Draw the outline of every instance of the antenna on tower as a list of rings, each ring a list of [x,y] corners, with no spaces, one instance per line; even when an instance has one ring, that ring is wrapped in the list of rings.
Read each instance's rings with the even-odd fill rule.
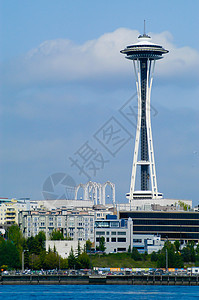
[[[144,20],[144,31],[143,35],[139,35],[138,38],[150,38],[150,36],[146,34],[146,20]]]

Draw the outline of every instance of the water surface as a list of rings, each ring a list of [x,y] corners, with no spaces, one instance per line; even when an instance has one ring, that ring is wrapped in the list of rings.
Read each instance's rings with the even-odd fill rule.
[[[189,300],[199,299],[199,287],[195,286],[157,286],[115,285],[39,285],[35,286],[29,285],[25,286],[21,285],[9,285],[5,286],[1,285],[0,288],[0,299],[7,300],[21,300],[33,299],[50,300],[65,299],[70,300],[74,299],[81,300],[124,300],[128,299],[145,300],[173,299],[177,300],[181,299],[185,300]]]

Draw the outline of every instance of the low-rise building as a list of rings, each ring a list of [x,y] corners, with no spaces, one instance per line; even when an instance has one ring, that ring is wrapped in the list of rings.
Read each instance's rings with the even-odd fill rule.
[[[159,236],[154,235],[150,234],[140,235],[134,234],[133,237],[133,247],[134,247],[141,253],[145,253],[146,251],[149,255],[150,254],[153,252],[157,252],[162,249],[164,245],[164,241],[161,241],[161,237]]]
[[[78,251],[78,243],[82,252],[83,251],[86,245],[86,241],[82,241],[64,240],[59,241],[53,240],[47,240],[46,243],[46,251],[49,251],[49,247],[51,251],[57,250],[55,251],[63,258],[67,258],[70,254],[72,248],[74,254],[76,255]]]
[[[117,216],[113,215],[108,216],[108,214],[106,220],[101,220],[95,221],[95,245],[99,247],[100,243],[100,238],[104,236],[104,241],[105,251],[108,255],[108,253],[127,252],[130,246],[130,248],[132,248],[133,226],[132,219],[124,220],[119,220],[118,221]]]

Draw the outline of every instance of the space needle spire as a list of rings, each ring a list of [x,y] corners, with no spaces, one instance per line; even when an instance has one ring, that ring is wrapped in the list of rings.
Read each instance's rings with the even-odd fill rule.
[[[126,55],[126,58],[132,60],[135,72],[138,102],[138,106],[137,125],[135,143],[132,171],[130,187],[130,192],[126,194],[127,198],[129,199],[129,203],[136,199],[155,199],[162,198],[162,194],[158,192],[156,173],[153,145],[150,112],[150,100],[155,61],[163,58],[163,54],[169,53],[162,46],[152,43],[151,38],[145,31],[145,20],[144,23],[144,33],[138,37],[138,42],[127,47],[119,52]],[[140,167],[140,186],[138,190],[136,190],[136,179],[137,167]]]

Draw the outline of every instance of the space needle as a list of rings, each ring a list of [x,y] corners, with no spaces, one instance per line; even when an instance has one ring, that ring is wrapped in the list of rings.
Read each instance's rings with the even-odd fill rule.
[[[126,194],[130,204],[133,200],[144,199],[159,199],[163,197],[162,193],[158,192],[154,153],[152,135],[150,111],[150,101],[155,61],[163,58],[163,54],[170,52],[161,46],[151,42],[151,37],[145,33],[145,23],[144,25],[144,34],[138,37],[138,42],[127,47],[119,52],[126,55],[126,58],[132,60],[135,72],[138,102],[137,126],[136,133],[134,153],[130,188],[130,192]],[[140,176],[140,187],[136,190],[136,175],[138,167],[140,168],[139,172]]]

